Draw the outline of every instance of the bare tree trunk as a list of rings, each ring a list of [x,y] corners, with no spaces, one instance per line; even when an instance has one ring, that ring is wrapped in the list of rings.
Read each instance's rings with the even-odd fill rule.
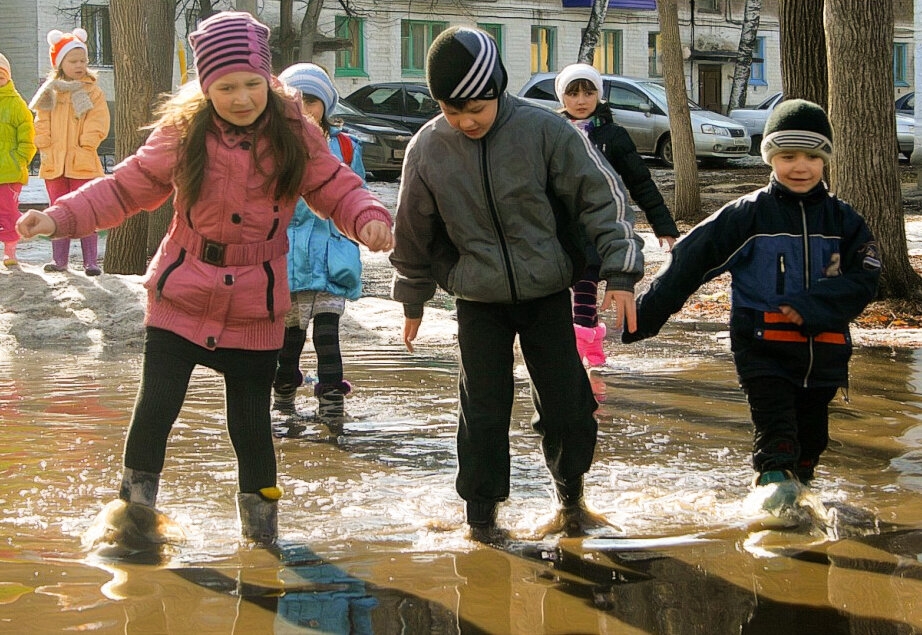
[[[608,7],[608,0],[593,0],[590,17],[581,42],[577,60],[576,61],[592,65],[596,47],[598,46],[601,28],[604,23]]]
[[[282,68],[286,68],[295,62],[295,57],[293,47],[294,42],[293,17],[293,0],[280,0],[280,15],[279,36],[278,41],[281,54],[280,56]]]
[[[733,109],[745,107],[748,84],[750,78],[753,48],[756,42],[760,21],[760,15],[762,7],[762,0],[747,0],[745,7],[736,62],[728,105],[728,112]]]
[[[256,0],[236,0],[235,5],[237,11],[243,11],[248,12],[255,17],[257,10],[257,4]]]
[[[782,84],[785,99],[800,98],[814,102],[826,108],[828,99],[828,87],[826,37],[823,26],[823,0],[779,0],[778,6],[780,31]]]
[[[672,208],[675,220],[696,221],[701,216],[701,206],[693,135],[691,125],[680,40],[676,0],[657,0],[663,49],[663,67],[669,115],[675,182],[675,198]]]
[[[200,5],[199,18],[203,20],[207,18],[216,13],[215,9],[213,8],[211,0],[200,0]]]
[[[121,159],[133,153],[146,139],[148,132],[140,129],[151,120],[151,111],[160,93],[169,91],[172,83],[172,54],[164,55],[163,50],[173,51],[175,0],[112,0],[110,4],[116,97],[115,120],[116,156]],[[146,270],[149,219],[147,214],[141,212],[110,231],[107,241],[104,265],[108,273],[140,274]]]
[[[317,32],[319,17],[323,4],[323,0],[308,0],[307,8],[301,22],[300,37],[300,49],[298,57],[300,61],[309,62],[312,60],[314,52],[314,44],[318,38],[318,32]]]
[[[881,298],[908,299],[922,291],[922,281],[909,264],[897,162],[898,153],[892,92],[893,80],[892,66],[893,8],[891,2],[868,3],[864,0],[826,0],[825,23],[829,65],[829,108],[833,129],[834,158],[830,171],[832,185],[839,195],[865,217],[880,245],[883,266],[880,293]]]

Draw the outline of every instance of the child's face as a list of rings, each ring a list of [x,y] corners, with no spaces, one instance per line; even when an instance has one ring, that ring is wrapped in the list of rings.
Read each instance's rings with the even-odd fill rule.
[[[9,77],[2,73],[0,73],[0,87],[6,86],[9,81]]]
[[[563,97],[563,105],[568,113],[577,119],[586,119],[594,112],[599,102],[599,96],[598,91],[577,88],[572,90],[568,90]]]
[[[243,127],[250,125],[261,115],[267,106],[268,98],[268,83],[262,75],[247,71],[236,71],[221,76],[210,85],[207,92],[207,97],[212,103],[218,115],[231,124]]]
[[[797,150],[781,151],[771,158],[771,164],[777,180],[783,185],[792,191],[798,193],[805,193],[810,191],[819,183],[823,176],[824,162],[822,157]]]
[[[60,68],[66,80],[79,80],[87,76],[88,61],[87,52],[81,48],[75,48],[68,52],[60,64]]]
[[[302,94],[302,108],[303,112],[311,117],[319,124],[323,121],[325,108],[323,102],[313,95]]]
[[[486,135],[495,121],[498,109],[498,99],[489,100],[472,100],[465,102],[464,107],[459,110],[448,105],[443,101],[438,101],[441,110],[450,125],[472,139],[479,139]]]

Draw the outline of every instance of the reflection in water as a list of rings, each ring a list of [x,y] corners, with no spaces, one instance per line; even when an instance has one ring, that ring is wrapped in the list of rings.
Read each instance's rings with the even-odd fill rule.
[[[102,505],[116,496],[125,429],[139,378],[137,355],[107,358],[34,352],[0,360],[0,414],[5,439],[0,454],[0,559],[0,631],[23,632],[61,630],[186,632],[677,633],[896,633],[922,632],[922,539],[920,390],[922,358],[915,350],[861,349],[854,358],[849,403],[836,399],[831,412],[832,442],[810,491],[826,513],[824,526],[780,531],[748,524],[742,507],[750,479],[748,411],[722,339],[714,329],[673,328],[664,339],[643,346],[613,349],[612,366],[590,375],[605,398],[599,411],[600,431],[595,465],[587,477],[587,500],[622,529],[587,539],[518,540],[492,549],[465,539],[462,506],[454,491],[456,386],[454,353],[448,350],[417,358],[389,348],[344,352],[355,390],[344,435],[332,443],[308,422],[299,435],[277,438],[280,480],[288,492],[280,505],[281,546],[275,551],[239,549],[234,498],[236,473],[233,453],[224,428],[222,382],[210,371],[196,371],[184,409],[172,434],[159,502],[162,510],[185,530],[186,542],[158,566],[86,559],[78,540]],[[513,457],[513,497],[500,509],[500,523],[525,535],[551,512],[551,484],[528,422],[532,409],[522,377],[510,438]],[[298,405],[309,411],[311,400],[302,394]]]

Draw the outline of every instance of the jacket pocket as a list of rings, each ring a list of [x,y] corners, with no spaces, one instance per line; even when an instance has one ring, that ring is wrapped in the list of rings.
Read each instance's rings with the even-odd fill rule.
[[[342,287],[351,288],[360,284],[361,278],[361,264],[359,246],[341,235],[332,234],[327,244],[327,265],[329,278],[331,282]]]

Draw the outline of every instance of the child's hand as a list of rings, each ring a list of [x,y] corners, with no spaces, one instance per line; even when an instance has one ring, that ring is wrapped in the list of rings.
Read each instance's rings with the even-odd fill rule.
[[[603,312],[614,305],[616,316],[615,328],[620,329],[624,327],[626,317],[626,327],[628,332],[633,332],[637,330],[636,319],[636,305],[633,292],[614,290],[612,291],[606,291],[601,308]]]
[[[663,236],[658,238],[660,246],[668,253],[671,252],[674,245],[676,241],[676,237],[670,236]]]
[[[786,317],[792,322],[798,326],[803,326],[804,321],[802,317],[795,309],[788,305],[781,305],[779,308],[781,313]]]
[[[16,222],[16,229],[20,236],[25,239],[33,238],[38,235],[52,235],[56,229],[56,223],[51,217],[44,213],[34,209],[30,209]]]
[[[403,338],[406,348],[411,353],[415,352],[412,342],[417,336],[420,324],[422,323],[422,318],[405,318],[405,323],[403,331]]]
[[[372,251],[387,251],[392,249],[394,240],[389,226],[381,220],[372,220],[365,224],[359,232],[359,240]]]

